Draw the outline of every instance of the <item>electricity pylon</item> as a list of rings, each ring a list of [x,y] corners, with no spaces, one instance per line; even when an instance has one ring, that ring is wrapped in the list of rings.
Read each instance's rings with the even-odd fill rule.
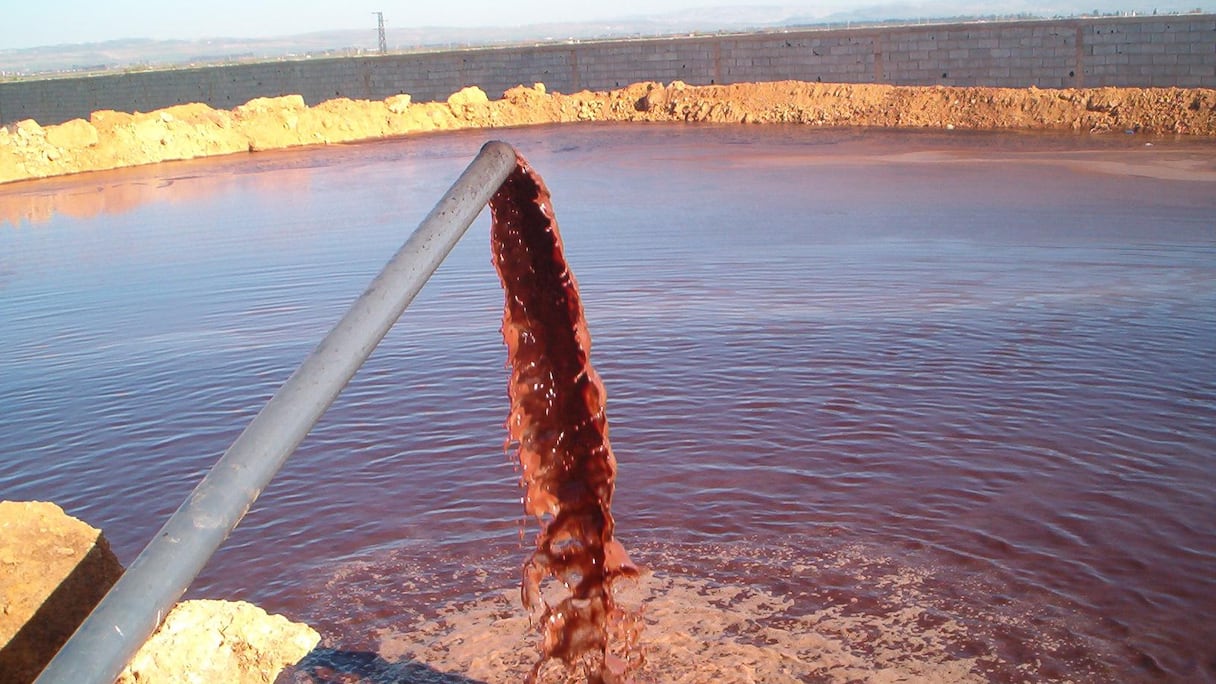
[[[387,47],[383,12],[379,11],[371,12],[378,17],[378,45],[380,54],[387,54]]]

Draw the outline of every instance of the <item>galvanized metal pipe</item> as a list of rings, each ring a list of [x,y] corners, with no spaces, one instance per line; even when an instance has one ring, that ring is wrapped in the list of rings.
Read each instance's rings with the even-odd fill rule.
[[[506,143],[489,142],[341,320],[263,408],[167,522],[37,679],[37,684],[111,684],[150,635],[284,463],[424,285],[515,166],[516,152]]]

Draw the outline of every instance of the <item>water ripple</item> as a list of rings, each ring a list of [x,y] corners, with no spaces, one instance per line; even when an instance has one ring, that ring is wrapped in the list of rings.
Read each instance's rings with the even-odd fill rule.
[[[772,167],[765,158],[824,154],[810,130],[775,129],[765,132],[649,130],[511,132],[551,183],[571,262],[582,289],[621,470],[614,508],[625,542],[782,548],[792,540],[858,541],[934,565],[935,589],[958,612],[1038,602],[1046,629],[1093,646],[1082,658],[1134,679],[1213,680],[1216,666],[1201,655],[1216,639],[1216,540],[1209,525],[1216,515],[1216,237],[1210,228],[1216,194],[1203,184],[1078,173],[1067,165],[917,165],[914,174],[893,150],[947,142],[914,136],[833,138],[831,163],[816,157]],[[454,176],[479,140],[455,136],[268,158],[197,195],[201,180],[180,179],[131,212],[82,220],[63,216],[36,230],[1,231],[0,334],[0,497],[55,500],[105,531],[127,562],[339,317],[433,201],[440,179]],[[506,372],[498,329],[502,301],[479,222],[298,450],[191,592],[247,598],[308,618],[294,575],[417,546],[437,561],[506,545],[521,561],[518,474],[503,450]],[[863,601],[875,591],[853,574],[817,574],[817,582]],[[1009,633],[985,632],[1016,661],[1018,635],[1034,630],[1010,619]],[[1083,141],[1054,139],[1034,144],[1066,157]],[[686,557],[680,566],[710,578],[720,568]],[[749,148],[747,157],[722,162],[725,146]],[[1174,154],[1166,143],[1135,154]],[[967,154],[1002,154],[997,144]]]

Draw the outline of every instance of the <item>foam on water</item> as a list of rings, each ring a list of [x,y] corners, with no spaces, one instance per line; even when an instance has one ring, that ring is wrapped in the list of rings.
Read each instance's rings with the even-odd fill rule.
[[[639,580],[618,584],[617,599],[626,606],[640,607],[645,622],[644,665],[635,675],[638,682],[672,683],[893,682],[1102,682],[1129,678],[1128,655],[1102,633],[1109,630],[1046,596],[1012,591],[995,573],[978,571],[966,577],[936,565],[927,554],[828,538],[799,537],[788,545],[663,543],[633,545],[635,557],[649,569]],[[427,682],[448,684],[515,682],[527,675],[535,660],[529,618],[518,607],[518,589],[501,583],[501,554],[439,558],[420,547],[398,549],[317,575],[309,596],[317,602],[314,622],[326,637],[322,647],[290,673],[291,682],[360,681],[401,684]],[[577,678],[555,664],[542,671],[543,682],[575,682]]]

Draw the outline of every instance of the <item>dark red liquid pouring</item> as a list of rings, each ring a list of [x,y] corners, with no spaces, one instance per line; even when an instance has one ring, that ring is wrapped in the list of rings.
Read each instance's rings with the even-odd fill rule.
[[[568,268],[547,187],[522,157],[517,156],[517,166],[490,201],[493,220],[491,243],[493,259],[506,295],[502,328],[511,370],[508,391],[512,407],[507,420],[509,446],[517,446],[526,512],[540,522],[535,549],[523,568],[522,600],[537,619],[542,633],[541,656],[528,679],[534,682],[545,662],[556,659],[583,670],[590,682],[621,681],[641,658],[633,652],[641,622],[615,605],[611,588],[615,578],[638,574],[621,545],[614,538],[614,521],[610,511],[617,465],[609,443],[603,384],[589,361],[590,338],[574,276]]]

